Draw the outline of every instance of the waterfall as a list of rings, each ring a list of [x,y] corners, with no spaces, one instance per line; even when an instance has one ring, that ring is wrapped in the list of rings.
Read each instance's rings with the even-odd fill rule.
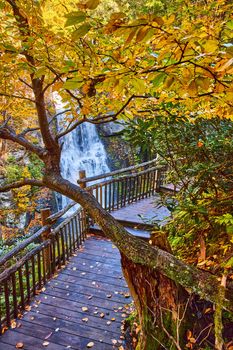
[[[98,134],[95,124],[83,123],[74,130],[65,136],[61,138],[62,149],[61,158],[61,172],[63,177],[73,183],[77,184],[77,180],[79,175],[79,170],[85,170],[87,177],[98,175],[109,172],[110,170],[107,164],[107,154]],[[65,127],[64,118],[62,114],[58,116],[58,130]],[[61,112],[64,108],[60,98],[59,100],[56,95],[56,108],[57,112]],[[60,202],[60,207],[63,208],[70,202],[69,198],[62,196]],[[77,208],[75,205],[69,212],[69,214]]]

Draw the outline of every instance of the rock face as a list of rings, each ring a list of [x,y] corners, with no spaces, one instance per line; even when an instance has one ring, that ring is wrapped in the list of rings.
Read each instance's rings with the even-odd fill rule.
[[[128,144],[124,141],[122,137],[122,133],[124,129],[124,123],[114,122],[109,122],[109,123],[98,125],[98,131],[106,150],[107,150],[110,167],[113,170],[115,170],[129,166],[133,162],[132,153],[130,148]]]

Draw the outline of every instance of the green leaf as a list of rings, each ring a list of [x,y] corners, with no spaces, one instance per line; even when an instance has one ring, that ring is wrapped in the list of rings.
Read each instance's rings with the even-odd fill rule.
[[[63,86],[64,89],[76,89],[80,87],[81,86],[83,82],[80,80],[74,79],[70,79],[66,81]]]
[[[86,20],[86,14],[84,12],[80,11],[74,11],[76,12],[72,12],[66,16],[67,18],[67,22],[66,20],[65,27],[66,27],[70,26],[75,25],[82,22]]]
[[[79,39],[88,33],[91,28],[91,25],[89,24],[84,24],[82,25],[76,30],[72,33],[72,37],[74,40],[78,40]]]
[[[35,77],[38,78],[46,74],[47,70],[47,68],[45,67],[40,67],[36,70],[35,75]]]
[[[152,82],[154,86],[155,87],[159,87],[164,81],[167,76],[167,74],[165,73],[160,73],[155,77],[156,78],[152,80]]]

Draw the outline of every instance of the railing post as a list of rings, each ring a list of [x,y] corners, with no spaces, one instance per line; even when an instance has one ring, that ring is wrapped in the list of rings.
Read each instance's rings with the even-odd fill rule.
[[[162,169],[157,169],[156,172],[156,192],[159,192],[160,190],[162,178]]]
[[[85,221],[85,225],[88,230],[90,224],[93,225],[94,223],[92,219],[88,216],[86,211],[84,210]],[[79,180],[83,180],[86,179],[86,171],[84,170],[80,170],[79,173]],[[84,189],[87,187],[87,182],[85,181],[83,182],[81,182],[80,185],[81,188]],[[85,231],[87,231],[86,229]],[[86,232],[85,233],[86,235]]]
[[[50,275],[51,267],[51,253],[50,248],[49,246],[45,248],[44,253],[44,261],[46,272],[45,270],[46,275]],[[44,209],[41,209],[40,214],[41,212],[41,220],[42,226],[46,226],[47,224],[47,219],[51,214],[49,207]],[[43,233],[42,236],[42,241],[46,241],[48,239],[51,232],[51,230],[49,229]]]
[[[82,180],[86,178],[86,171],[84,170],[80,170],[79,173],[79,179]],[[80,186],[82,189],[86,188],[86,182],[82,182],[81,181]]]

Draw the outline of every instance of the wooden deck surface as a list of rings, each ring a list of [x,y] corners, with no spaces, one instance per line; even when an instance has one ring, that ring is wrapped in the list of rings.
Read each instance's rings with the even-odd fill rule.
[[[57,350],[74,349],[83,350],[89,347],[95,350],[101,350],[118,349],[124,341],[120,338],[122,321],[130,312],[129,305],[132,300],[129,296],[127,286],[123,277],[120,264],[120,256],[118,250],[107,239],[90,236],[86,241],[84,247],[73,256],[66,267],[46,285],[46,289],[40,294],[36,298],[22,318],[17,321],[17,327],[6,331],[0,338],[0,350],[12,350],[16,348],[16,344],[23,343],[23,350],[38,350],[42,349]]]
[[[117,219],[122,221],[126,221],[132,222],[136,224],[140,224],[145,223],[150,224],[158,220],[163,220],[170,215],[169,211],[166,207],[162,206],[157,207],[158,203],[159,205],[160,195],[158,194],[154,195],[154,196],[140,200],[127,206],[112,212],[111,215]]]

